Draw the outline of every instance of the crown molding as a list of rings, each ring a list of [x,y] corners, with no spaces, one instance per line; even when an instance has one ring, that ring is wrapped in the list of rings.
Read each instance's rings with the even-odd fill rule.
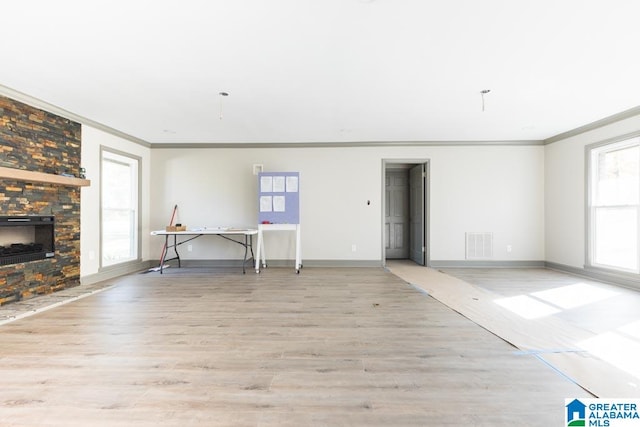
[[[0,95],[2,95],[15,100],[60,116],[78,123],[92,127],[118,137],[143,146],[149,149],[152,145],[148,142],[87,118],[71,112],[42,100],[0,84]]]
[[[214,148],[220,149],[229,148],[239,149],[276,148],[346,148],[369,147],[407,147],[444,146],[540,146],[544,145],[544,141],[540,140],[518,140],[514,141],[401,141],[397,142],[377,141],[343,142],[293,142],[289,143],[283,142],[226,143],[150,143],[151,149],[191,149]]]
[[[640,115],[640,105],[632,108],[579,127],[559,134],[544,140],[544,144],[546,145],[588,132],[614,123]]]

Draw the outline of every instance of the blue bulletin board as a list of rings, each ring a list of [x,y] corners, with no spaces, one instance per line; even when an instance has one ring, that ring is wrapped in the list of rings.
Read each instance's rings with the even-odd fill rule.
[[[278,224],[300,224],[299,211],[299,172],[261,172],[258,176],[258,211],[259,209],[258,222],[261,224],[267,223]]]

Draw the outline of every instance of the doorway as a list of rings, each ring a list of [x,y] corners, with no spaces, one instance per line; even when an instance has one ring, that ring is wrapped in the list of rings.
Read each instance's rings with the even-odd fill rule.
[[[383,160],[383,242],[382,247],[385,264],[387,259],[409,259],[423,266],[429,265],[428,236],[428,182],[429,162],[424,160],[419,161],[413,160],[400,161],[396,160]]]

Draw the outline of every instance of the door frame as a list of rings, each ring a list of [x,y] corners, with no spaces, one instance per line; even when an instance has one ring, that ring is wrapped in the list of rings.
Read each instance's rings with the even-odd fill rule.
[[[385,212],[386,200],[385,181],[387,168],[393,168],[393,165],[408,165],[415,166],[423,164],[425,168],[425,176],[423,216],[424,224],[423,224],[425,248],[425,266],[430,267],[430,201],[430,159],[420,158],[403,158],[399,159],[382,159],[381,172],[381,223],[380,227],[381,233],[381,254],[383,267],[386,266],[386,249],[384,228],[385,226]]]

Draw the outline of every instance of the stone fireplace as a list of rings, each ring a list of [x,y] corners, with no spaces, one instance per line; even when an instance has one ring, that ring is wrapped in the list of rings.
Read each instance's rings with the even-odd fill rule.
[[[0,246],[35,244],[29,248],[16,248],[39,253],[6,255],[9,262],[0,261],[0,305],[19,300],[79,285],[80,259],[80,187],[88,184],[83,180],[65,176],[71,174],[77,176],[80,170],[81,124],[0,95],[0,236],[12,228],[14,233],[7,239],[0,237]],[[29,225],[21,221],[27,218],[34,221]],[[41,243],[43,248],[36,252]]]

